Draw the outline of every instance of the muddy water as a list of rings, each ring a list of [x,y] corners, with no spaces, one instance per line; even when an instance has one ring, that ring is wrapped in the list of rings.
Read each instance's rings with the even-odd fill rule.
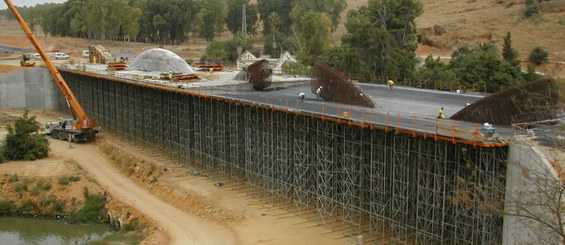
[[[34,219],[11,217],[0,217],[0,245],[49,245],[72,244],[85,244],[94,241],[100,241],[113,233],[112,229],[107,225],[98,224],[88,225],[66,224],[58,221],[48,220]]]

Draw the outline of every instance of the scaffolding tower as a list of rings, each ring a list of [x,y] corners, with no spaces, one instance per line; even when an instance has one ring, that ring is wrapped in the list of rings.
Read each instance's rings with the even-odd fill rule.
[[[416,244],[496,244],[501,242],[502,228],[502,217],[483,207],[485,203],[500,205],[504,197],[506,147],[481,147],[401,133],[376,127],[363,127],[253,105],[231,100],[224,100],[212,97],[178,93],[141,86],[114,78],[109,79],[62,71],[63,76],[89,113],[96,117],[105,130],[113,131],[135,142],[160,149],[211,178],[242,183],[250,195],[272,203],[286,203],[296,212],[349,236],[365,235],[367,243]],[[482,187],[470,195],[480,193],[480,199],[460,200],[460,192],[469,191],[467,183]],[[65,111],[66,103],[59,93],[59,108]]]

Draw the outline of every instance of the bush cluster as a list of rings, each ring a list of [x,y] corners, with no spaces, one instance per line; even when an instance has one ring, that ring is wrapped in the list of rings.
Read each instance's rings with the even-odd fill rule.
[[[83,194],[85,198],[85,202],[82,208],[77,211],[70,214],[68,218],[68,222],[73,223],[94,223],[98,222],[103,219],[104,215],[102,211],[106,203],[106,199],[104,196],[97,194],[90,194],[86,187]]]
[[[46,157],[49,151],[48,139],[43,135],[39,133],[41,127],[39,123],[35,120],[35,116],[29,117],[27,110],[21,117],[16,120],[14,126],[10,125],[7,126],[8,133],[5,138],[4,145],[0,147],[0,162],[4,160],[35,160]]]

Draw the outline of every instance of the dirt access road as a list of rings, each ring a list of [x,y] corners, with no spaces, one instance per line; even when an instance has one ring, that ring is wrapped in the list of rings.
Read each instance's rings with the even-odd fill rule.
[[[208,222],[196,216],[182,211],[152,195],[146,190],[140,187],[128,178],[124,176],[105,159],[94,144],[73,144],[71,150],[67,142],[55,140],[50,140],[52,154],[74,159],[78,164],[98,181],[102,185],[106,187],[111,196],[120,196],[126,204],[135,208],[139,211],[158,224],[168,235],[170,239],[170,244],[238,244],[237,238],[234,232],[225,227]]]

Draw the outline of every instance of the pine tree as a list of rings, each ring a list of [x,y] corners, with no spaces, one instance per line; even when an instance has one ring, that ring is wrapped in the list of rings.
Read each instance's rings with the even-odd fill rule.
[[[504,59],[505,60],[514,66],[515,66],[519,65],[518,54],[518,53],[512,46],[512,41],[511,34],[512,33],[508,32],[504,39],[503,49],[502,51],[502,55]]]

